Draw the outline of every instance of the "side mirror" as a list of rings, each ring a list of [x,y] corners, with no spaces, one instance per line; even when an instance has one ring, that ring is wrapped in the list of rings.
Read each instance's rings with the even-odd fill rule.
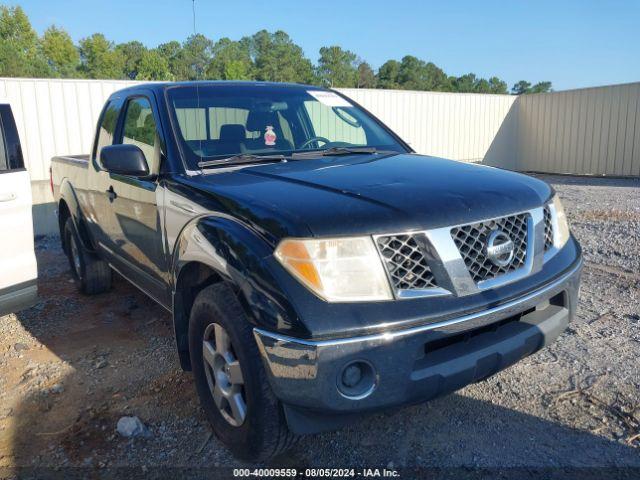
[[[126,175],[137,177],[149,176],[149,168],[142,150],[138,146],[130,144],[118,144],[104,147],[100,152],[100,162],[105,169],[111,173]]]

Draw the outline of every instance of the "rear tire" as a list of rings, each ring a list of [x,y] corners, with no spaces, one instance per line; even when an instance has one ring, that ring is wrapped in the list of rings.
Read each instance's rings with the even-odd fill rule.
[[[70,216],[66,221],[64,229],[64,243],[72,274],[77,285],[80,291],[90,295],[102,293],[108,291],[111,287],[112,273],[111,269],[107,263],[91,253],[85,251],[81,243],[72,219]]]
[[[267,460],[290,448],[296,438],[288,429],[282,407],[270,388],[250,324],[232,289],[224,283],[218,283],[205,288],[197,295],[191,311],[189,325],[189,349],[194,378],[201,404],[216,436],[239,458],[252,461]],[[244,416],[236,417],[232,414],[244,409]],[[231,408],[231,403],[236,400],[240,403]]]

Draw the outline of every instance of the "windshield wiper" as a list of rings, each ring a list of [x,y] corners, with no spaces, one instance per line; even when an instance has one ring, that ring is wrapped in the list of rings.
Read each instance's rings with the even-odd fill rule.
[[[320,156],[334,156],[358,154],[371,154],[376,153],[385,154],[398,152],[392,151],[384,151],[378,150],[374,147],[334,147],[321,150],[294,152],[289,157],[279,154],[273,155],[238,154],[227,158],[217,159],[199,162],[197,167],[202,168],[245,164],[286,160],[287,158],[296,159],[314,158]]]
[[[199,162],[197,167],[203,168],[219,166],[238,165],[240,164],[255,163],[270,161],[277,161],[286,159],[284,155],[265,155],[243,154],[239,154],[226,158]]]
[[[322,150],[294,152],[291,156],[292,159],[322,156],[333,156],[357,154],[389,153],[387,152],[380,151],[373,147],[334,147]]]

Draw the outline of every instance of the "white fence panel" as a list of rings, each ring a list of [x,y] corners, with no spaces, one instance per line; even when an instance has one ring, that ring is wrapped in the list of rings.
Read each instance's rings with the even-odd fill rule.
[[[524,171],[536,171],[552,173],[568,173],[594,175],[640,176],[640,83],[627,84],[523,96],[518,98],[518,110],[517,161],[504,163],[506,167]]]
[[[51,157],[58,155],[89,152],[97,119],[107,97],[114,91],[136,83],[123,81],[36,79],[0,78],[0,98],[7,99],[11,104],[21,139],[26,164],[31,176],[32,181],[40,181],[48,179],[48,170]]]
[[[356,89],[338,89],[343,93],[356,101],[376,115],[419,153],[472,162],[482,161],[497,137],[500,142],[509,142],[509,137],[515,133],[515,123],[507,127],[509,131],[498,134],[517,97],[508,95],[465,94],[392,90]]]

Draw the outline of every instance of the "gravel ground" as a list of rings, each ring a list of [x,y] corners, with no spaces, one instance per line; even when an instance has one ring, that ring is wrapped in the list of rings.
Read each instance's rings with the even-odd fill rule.
[[[630,180],[543,176],[562,196],[574,233],[582,244],[586,261],[578,317],[555,344],[489,379],[429,403],[371,417],[340,431],[302,438],[292,452],[271,462],[269,466],[349,466],[507,468],[640,466],[640,180]],[[0,467],[177,467],[242,466],[212,435],[198,404],[191,376],[179,370],[169,314],[119,277],[112,292],[92,298],[77,294],[57,239],[49,238],[37,242],[40,301],[34,308],[0,318]],[[116,433],[117,420],[126,415],[137,415],[149,429],[150,435],[127,440]]]

